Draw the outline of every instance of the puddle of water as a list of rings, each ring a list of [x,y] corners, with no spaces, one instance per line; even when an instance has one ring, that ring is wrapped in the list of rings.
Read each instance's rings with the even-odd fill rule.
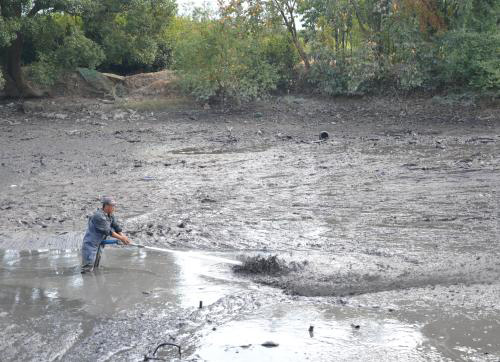
[[[329,360],[344,361],[362,360],[405,361],[423,361],[438,355],[425,344],[425,338],[417,325],[406,324],[394,319],[381,319],[374,315],[365,315],[351,308],[342,308],[324,304],[320,305],[298,305],[282,304],[269,306],[261,309],[255,314],[244,316],[227,324],[205,337],[197,353],[200,359],[208,361],[221,361],[225,360],[238,361],[325,361]],[[272,341],[280,345],[274,348],[268,348],[261,346],[267,341]],[[314,326],[313,333],[308,332],[310,325]],[[359,330],[354,326],[359,325]]]
[[[486,319],[477,316],[475,320],[466,315],[457,314],[447,318],[443,316],[428,324],[423,328],[423,332],[432,340],[430,343],[454,360],[479,360],[476,356],[480,355],[482,360],[500,361],[499,353],[500,349],[500,321],[496,319]]]
[[[96,360],[107,352],[113,356],[127,346],[126,351],[131,354],[130,358],[137,359],[136,347],[129,346],[137,339],[150,335],[161,339],[157,324],[149,318],[129,320],[128,314],[143,311],[158,317],[174,318],[183,316],[198,308],[200,300],[205,307],[224,297],[248,288],[248,282],[238,280],[231,275],[230,268],[225,264],[218,263],[216,259],[204,259],[202,254],[213,256],[222,256],[215,253],[161,253],[139,249],[132,250],[110,247],[104,251],[100,270],[84,275],[80,274],[80,254],[75,250],[27,251],[0,250],[0,328],[3,332],[0,336],[0,361],[17,361],[21,355],[24,360]],[[96,331],[104,331],[109,338],[103,336],[97,349],[86,346],[89,342],[94,344]],[[131,338],[117,338],[117,334],[130,333],[138,337]],[[138,347],[146,348],[149,344],[143,341]],[[77,358],[82,352],[86,353],[85,357]]]
[[[132,251],[120,249],[108,248],[103,252],[102,268],[91,274],[81,275],[79,271],[80,255],[75,251],[56,251],[38,252],[0,251],[0,259],[3,266],[0,270],[0,282],[3,292],[0,298],[0,309],[16,309],[18,304],[38,303],[40,294],[44,295],[44,303],[49,304],[53,302],[65,300],[78,301],[86,312],[96,316],[109,315],[131,307],[135,304],[147,302],[150,306],[172,304],[185,308],[197,306],[200,300],[209,305],[224,295],[241,289],[238,284],[227,283],[231,277],[229,267],[212,260],[167,253],[148,252],[141,249]],[[22,288],[25,298],[16,298],[17,293]]]

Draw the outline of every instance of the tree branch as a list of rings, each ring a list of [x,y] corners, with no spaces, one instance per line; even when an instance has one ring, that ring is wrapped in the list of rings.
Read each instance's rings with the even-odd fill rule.
[[[353,6],[355,13],[360,29],[363,34],[363,35],[368,36],[369,34],[369,32],[364,25],[362,19],[359,9],[353,0],[352,2],[351,0],[351,5]]]
[[[40,1],[36,1],[34,4],[33,8],[29,11],[27,15],[28,17],[32,17],[36,15],[39,11],[43,9],[43,6],[42,6]]]

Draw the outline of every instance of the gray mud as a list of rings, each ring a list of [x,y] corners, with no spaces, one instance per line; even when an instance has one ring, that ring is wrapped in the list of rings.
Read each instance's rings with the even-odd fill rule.
[[[143,112],[115,109],[109,104],[61,99],[43,102],[35,113],[20,113],[15,105],[0,105],[0,247],[3,251],[0,284],[2,333],[0,351],[8,359],[49,360],[63,357],[67,360],[136,360],[170,337],[186,347],[186,358],[213,360],[324,360],[335,354],[335,360],[458,360],[499,361],[500,277],[499,241],[500,121],[498,109],[441,106],[429,100],[368,99],[324,101],[285,96],[240,112],[224,113],[195,109]],[[113,194],[119,201],[118,215],[133,240],[160,247],[224,251],[247,256],[276,254],[288,263],[305,263],[302,269],[278,275],[233,276],[228,267],[203,264],[191,289],[182,275],[191,268],[169,256],[166,265],[150,253],[129,255],[126,249],[108,253],[108,266],[87,288],[77,284],[84,279],[72,269],[78,260],[75,251],[54,251],[33,255],[21,249],[77,249],[87,220],[101,194]],[[269,338],[280,345],[272,349],[260,346]],[[317,142],[321,130],[331,134],[327,141]],[[97,303],[103,285],[108,303]],[[204,309],[197,310],[199,299],[204,299]],[[306,329],[315,324],[313,339]]]
[[[181,254],[147,252],[122,248],[106,248],[101,269],[93,274],[80,275],[78,266],[79,256],[77,251],[5,251],[0,253],[2,264],[0,271],[0,327],[4,332],[0,340],[3,361],[29,360],[100,361],[142,360],[145,355],[150,356],[157,345],[168,342],[180,345],[184,360],[228,361],[279,360],[302,361],[306,359],[347,361],[358,360],[409,361],[442,360],[499,360],[500,349],[497,296],[500,291],[499,285],[426,289],[418,288],[380,293],[368,293],[349,299],[290,297],[274,289],[257,286],[250,282],[235,278],[228,267],[203,258],[215,253]],[[170,360],[177,360],[177,349],[170,347],[160,350],[156,356]],[[261,346],[269,342],[277,347],[271,348]],[[199,310],[199,301],[203,301],[203,308]]]

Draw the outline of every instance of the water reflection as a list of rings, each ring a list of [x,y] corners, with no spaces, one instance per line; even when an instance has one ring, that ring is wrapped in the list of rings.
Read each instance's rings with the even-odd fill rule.
[[[184,308],[194,309],[202,299],[206,305],[228,294],[243,290],[240,284],[225,283],[230,276],[230,270],[213,262],[189,258],[179,262],[176,255],[132,249],[105,248],[99,271],[81,276],[79,267],[80,257],[77,251],[24,252],[12,251],[0,251],[0,328],[3,332],[0,336],[0,361],[17,361],[21,355],[24,360],[57,360],[70,349],[79,348],[88,349],[85,345],[96,328],[115,320],[120,325],[129,311],[152,312],[158,315],[167,315],[173,311],[179,312]],[[148,332],[155,334],[158,328],[153,324]],[[142,334],[144,327],[141,323],[140,328],[131,332]]]
[[[396,320],[378,319],[374,316],[355,314],[357,312],[324,305],[299,305],[280,304],[264,308],[255,314],[242,317],[238,320],[229,323],[206,337],[198,353],[200,359],[210,361],[230,360],[235,361],[302,361],[307,359],[317,361],[387,360],[402,361],[428,360],[431,355],[429,350],[422,354],[418,351],[423,345],[424,338],[417,326],[405,324]],[[260,345],[267,341],[273,341],[279,345],[275,348],[266,348]],[[352,324],[358,323],[363,320],[359,329],[352,328]],[[309,325],[314,325],[314,334],[309,329]]]
[[[160,306],[170,303],[184,307],[193,307],[198,305],[199,300],[204,300],[205,305],[209,304],[240,287],[225,284],[230,275],[229,269],[213,262],[175,254],[148,252],[141,249],[129,250],[108,248],[104,251],[100,269],[92,274],[81,275],[79,271],[79,254],[75,251],[28,252],[10,251],[0,251],[1,268],[0,273],[0,283],[4,292],[0,300],[2,308],[16,309],[18,305],[46,303],[62,303],[66,300],[78,301],[79,309],[96,316],[112,314],[133,307],[138,303],[144,303],[147,297],[147,305]]]

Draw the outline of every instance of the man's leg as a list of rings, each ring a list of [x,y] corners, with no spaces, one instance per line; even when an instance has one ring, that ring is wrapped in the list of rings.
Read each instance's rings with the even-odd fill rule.
[[[98,268],[99,267],[102,251],[102,250],[104,246],[102,245],[103,244],[99,245],[96,255],[94,265],[94,269]]]
[[[82,248],[82,265],[81,272],[82,274],[93,271],[94,267],[94,264],[96,260],[98,248],[88,243],[83,243]]]

